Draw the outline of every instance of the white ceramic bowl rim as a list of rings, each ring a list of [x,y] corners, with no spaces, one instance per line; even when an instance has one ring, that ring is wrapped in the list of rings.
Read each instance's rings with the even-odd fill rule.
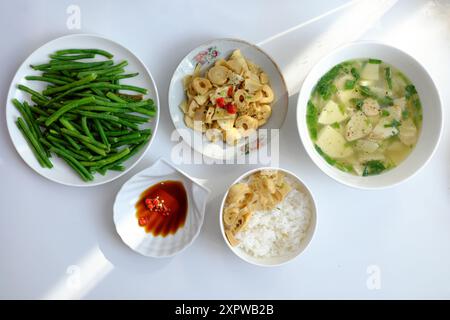
[[[319,60],[309,72],[302,85],[297,104],[297,122],[299,134],[304,147],[312,161],[326,174],[335,180],[345,185],[356,188],[369,190],[386,188],[395,186],[411,178],[425,167],[437,150],[443,131],[444,119],[441,96],[435,83],[423,65],[410,55],[402,50],[390,45],[375,41],[357,41],[340,46]],[[409,74],[407,68],[401,68],[387,59],[382,59],[397,67],[411,80],[418,90],[423,107],[423,121],[419,141],[410,155],[401,163],[397,167],[382,174],[368,177],[359,177],[343,172],[327,163],[314,149],[305,120],[306,105],[311,93],[319,78],[335,65],[347,60],[372,57],[377,58],[385,54],[394,56],[401,60],[407,60],[414,77]],[[425,138],[433,139],[433,146],[427,150],[428,156],[422,156],[418,164],[411,163],[413,159],[419,157],[419,145],[424,143]],[[351,51],[364,51],[364,47],[376,47],[382,51],[368,55],[352,56]],[[434,126],[428,126],[427,114],[433,113],[437,121],[433,122]],[[427,106],[424,101],[432,100],[434,109],[426,110]],[[340,54],[348,57],[337,61],[332,58]],[[434,136],[424,137],[426,130],[433,131]],[[419,86],[428,87],[429,91],[425,93],[420,90]],[[419,83],[413,79],[415,77],[422,79]],[[406,171],[400,176],[400,169]]]
[[[251,264],[263,267],[274,267],[281,266],[293,261],[306,251],[313,239],[318,223],[318,207],[314,195],[310,189],[296,174],[289,170],[277,167],[260,167],[245,172],[231,183],[228,187],[226,192],[221,202],[219,218],[219,225],[224,240],[230,250],[241,259]],[[302,248],[294,255],[290,258],[280,262],[267,264],[262,262],[258,262],[256,258],[252,260],[249,259],[237,249],[230,245],[224,230],[223,219],[223,211],[226,199],[231,186],[239,182],[257,172],[262,170],[277,170],[286,173],[296,180],[305,190],[310,198],[313,209],[310,225],[307,232],[308,236],[303,239],[301,243]]]

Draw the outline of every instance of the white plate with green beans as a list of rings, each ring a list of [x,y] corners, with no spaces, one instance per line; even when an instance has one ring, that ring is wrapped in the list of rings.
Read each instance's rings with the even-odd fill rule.
[[[6,106],[6,116],[8,129],[15,148],[24,161],[35,171],[48,179],[62,184],[74,186],[94,186],[114,180],[128,171],[142,158],[153,140],[159,121],[159,101],[155,83],[150,73],[141,60],[124,47],[108,39],[94,35],[79,34],[61,37],[45,44],[30,55],[19,68],[10,86]]]

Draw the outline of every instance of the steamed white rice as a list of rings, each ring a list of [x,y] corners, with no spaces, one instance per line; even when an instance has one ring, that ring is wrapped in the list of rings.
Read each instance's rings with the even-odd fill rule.
[[[254,212],[245,229],[240,232],[236,235],[236,239],[240,241],[238,247],[250,255],[256,257],[276,257],[285,255],[293,252],[297,250],[305,236],[310,224],[312,208],[309,196],[293,188],[279,205],[273,211],[258,211]]]

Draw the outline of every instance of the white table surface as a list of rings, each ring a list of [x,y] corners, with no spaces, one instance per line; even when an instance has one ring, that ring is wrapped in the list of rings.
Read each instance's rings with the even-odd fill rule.
[[[340,185],[321,172],[307,156],[300,142],[294,117],[298,90],[305,75],[314,62],[335,46],[359,39],[380,40],[408,51],[427,68],[439,87],[443,100],[448,125],[450,112],[450,0],[366,1],[351,3],[344,0],[282,1],[132,1],[21,1],[0,1],[0,19],[2,75],[0,79],[0,100],[5,101],[10,81],[21,62],[37,47],[56,37],[77,32],[102,34],[128,47],[144,61],[155,77],[161,98],[161,120],[156,139],[146,156],[131,172],[111,183],[99,187],[77,188],[58,185],[36,174],[21,159],[14,149],[6,129],[4,111],[0,118],[0,298],[82,298],[93,299],[116,298],[161,299],[178,298],[264,298],[450,298],[450,139],[447,125],[439,148],[431,162],[417,175],[400,186],[383,191],[360,191]],[[194,176],[203,179],[212,191],[201,233],[192,246],[172,259],[158,260],[143,257],[129,250],[116,234],[112,219],[112,203],[119,188],[130,177],[162,156],[170,160],[172,126],[167,109],[167,89],[174,68],[185,54],[210,38],[236,37],[260,44],[281,66],[290,90],[289,113],[281,132],[281,166],[300,175],[314,192],[320,207],[317,231],[309,248],[294,262],[279,268],[260,268],[243,262],[228,249],[219,230],[218,209],[225,189],[235,178],[256,165],[180,165],[182,169]],[[67,30],[67,6],[77,4],[81,11],[81,30]],[[379,286],[370,286],[374,276]]]

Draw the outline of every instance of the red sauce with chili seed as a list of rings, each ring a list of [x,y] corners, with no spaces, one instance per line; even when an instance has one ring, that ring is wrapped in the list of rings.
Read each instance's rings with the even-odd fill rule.
[[[182,182],[178,181],[166,180],[168,181],[162,181],[146,189],[140,196],[135,206],[138,223],[141,227],[144,227],[147,233],[151,233],[155,236],[160,236],[164,237],[170,234],[175,234],[178,229],[184,226],[186,219],[188,207],[187,193]]]

